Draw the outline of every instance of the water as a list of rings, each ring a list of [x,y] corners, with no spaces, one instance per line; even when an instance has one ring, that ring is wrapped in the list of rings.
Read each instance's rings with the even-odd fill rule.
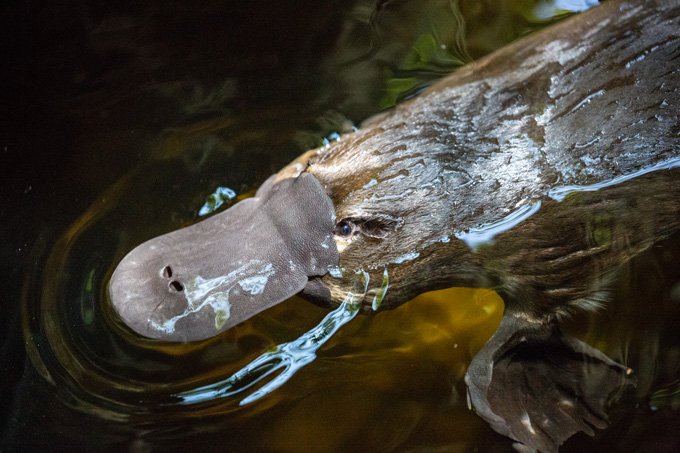
[[[232,189],[225,187],[218,187],[215,193],[211,194],[207,201],[200,209],[198,213],[199,217],[200,216],[206,215],[215,211],[221,207],[224,203],[233,199],[236,197],[236,193]]]
[[[555,9],[545,2],[507,2],[492,14],[477,2],[287,2],[178,4],[162,8],[145,2],[124,6],[28,6],[19,1],[3,6],[2,191],[0,192],[0,269],[5,297],[2,331],[2,451],[510,451],[510,441],[496,434],[466,407],[463,376],[471,358],[494,332],[502,312],[502,301],[491,291],[456,289],[424,296],[380,315],[348,315],[346,310],[334,314],[293,297],[211,340],[181,345],[144,340],[126,329],[107,305],[107,282],[116,264],[131,249],[148,238],[193,223],[204,207],[224,209],[253,190],[272,173],[304,151],[349,130],[364,118],[415,94],[424,86],[464,63],[554,20]],[[680,255],[680,241],[676,237],[635,261],[617,289],[616,305],[592,316],[574,319],[566,329],[636,370],[640,385],[628,400],[612,414],[612,426],[594,439],[576,435],[564,451],[677,451],[680,286],[675,264]],[[262,385],[277,383],[280,370],[259,382],[243,381],[244,392],[187,401],[186,396],[215,387],[284,346],[306,340],[330,316],[345,314],[305,356],[306,365],[287,375],[288,381],[249,404],[239,404]],[[386,273],[380,288],[389,291]]]
[[[465,242],[473,251],[483,245],[492,245],[494,237],[499,234],[512,228],[528,218],[539,210],[541,205],[540,200],[524,205],[502,219],[487,225],[483,225],[470,229],[470,231],[456,233],[456,237]]]
[[[249,404],[274,391],[287,382],[298,370],[312,362],[316,357],[316,351],[336,333],[338,329],[355,317],[358,312],[360,299],[363,295],[358,297],[350,293],[339,307],[328,314],[320,324],[294,341],[282,344],[266,352],[230,377],[225,381],[196,389],[176,395],[187,404],[213,400],[217,398],[235,395],[247,390],[257,383],[283,368],[281,372],[273,379],[240,401],[240,405]]]
[[[616,177],[609,181],[588,185],[572,185],[556,187],[550,190],[548,195],[555,200],[561,202],[571,193],[578,192],[595,191],[631,180],[635,178],[651,172],[662,170],[666,170],[678,167],[680,164],[680,158],[672,158],[649,167],[644,168],[632,173]]]

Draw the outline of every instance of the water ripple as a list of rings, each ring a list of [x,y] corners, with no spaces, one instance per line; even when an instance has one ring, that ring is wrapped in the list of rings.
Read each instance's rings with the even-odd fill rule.
[[[256,384],[281,369],[284,369],[278,376],[242,400],[239,405],[244,405],[253,402],[277,389],[290,379],[299,369],[312,362],[316,357],[316,351],[334,335],[338,329],[353,319],[358,312],[359,305],[353,300],[357,298],[353,293],[349,293],[340,307],[328,314],[320,324],[294,341],[279,345],[272,350],[265,353],[224,381],[174,395],[181,400],[181,404],[193,404],[235,395],[249,389]]]

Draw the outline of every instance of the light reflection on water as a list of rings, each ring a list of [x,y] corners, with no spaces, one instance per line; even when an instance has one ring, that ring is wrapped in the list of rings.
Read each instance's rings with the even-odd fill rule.
[[[631,180],[634,178],[656,171],[663,170],[669,170],[680,166],[680,158],[672,158],[667,160],[629,174],[619,176],[611,180],[600,183],[587,185],[574,185],[562,186],[551,189],[548,194],[550,197],[559,202],[563,201],[570,193],[590,191],[595,191]]]
[[[504,218],[490,224],[470,229],[469,231],[457,233],[455,236],[466,243],[473,251],[483,245],[489,245],[493,244],[493,238],[499,234],[514,227],[534,214],[540,209],[541,201],[535,201],[521,207]]]
[[[299,369],[313,361],[316,357],[316,351],[336,333],[338,329],[355,317],[359,310],[358,302],[352,301],[358,298],[350,292],[341,306],[329,313],[319,325],[296,340],[276,346],[274,349],[266,352],[233,375],[225,381],[192,390],[176,395],[187,404],[192,404],[237,394],[247,390],[273,373],[283,368],[280,374],[241,401],[240,405],[249,404],[277,389],[288,381]]]
[[[528,203],[503,218],[491,223],[454,234],[457,238],[463,241],[473,250],[485,245],[492,245],[495,237],[501,233],[509,230],[536,213],[541,208],[541,200]],[[621,175],[604,182],[586,185],[572,185],[560,186],[550,189],[546,195],[558,202],[564,201],[567,196],[574,193],[596,191],[629,181],[652,172],[672,169],[680,166],[680,158],[672,158],[628,174]]]

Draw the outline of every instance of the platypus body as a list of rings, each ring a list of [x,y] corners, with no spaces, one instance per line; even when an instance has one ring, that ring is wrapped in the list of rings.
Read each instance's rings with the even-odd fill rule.
[[[573,433],[605,427],[608,395],[634,382],[632,371],[587,345],[558,331],[557,320],[578,310],[593,310],[609,302],[609,286],[622,263],[680,229],[680,1],[612,0],[522,40],[454,73],[413,99],[322,148],[310,151],[266,181],[255,196],[195,225],[145,242],[123,259],[110,280],[111,302],[125,323],[144,336],[174,341],[191,341],[213,336],[296,293],[327,307],[349,301],[367,311],[393,308],[424,292],[454,286],[494,288],[503,298],[507,307],[498,331],[472,361],[466,376],[471,406],[497,431],[518,441],[519,449],[553,451]]]

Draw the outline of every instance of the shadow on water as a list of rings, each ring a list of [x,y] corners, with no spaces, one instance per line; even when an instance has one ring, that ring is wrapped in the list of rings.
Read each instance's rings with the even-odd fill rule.
[[[2,322],[3,425],[1,451],[129,450],[332,451],[364,450],[435,451],[510,451],[510,441],[494,433],[466,407],[463,376],[472,356],[482,347],[499,323],[503,304],[494,292],[457,289],[429,294],[387,313],[346,318],[347,324],[315,346],[316,359],[277,390],[249,405],[239,405],[245,395],[190,401],[183,397],[222,382],[272,348],[301,338],[330,313],[294,297],[213,339],[189,344],[162,343],[137,337],[121,324],[108,304],[108,280],[118,260],[141,241],[193,222],[210,194],[223,185],[242,197],[295,156],[374,113],[412,95],[451,70],[557,18],[549,2],[506,2],[490,11],[478,2],[355,2],[254,2],[249,5],[209,2],[200,7],[179,2],[165,8],[150,2],[113,6],[106,2],[86,2],[78,6],[38,6],[19,0],[2,5],[5,63],[2,72],[3,91],[2,164],[5,171],[0,207],[1,272],[8,300]],[[677,451],[680,401],[680,306],[680,238],[674,237],[633,261],[621,277],[614,303],[596,316],[575,318],[568,329],[609,356],[636,369],[639,384],[612,416],[612,426],[592,439],[578,435],[563,450]]]

